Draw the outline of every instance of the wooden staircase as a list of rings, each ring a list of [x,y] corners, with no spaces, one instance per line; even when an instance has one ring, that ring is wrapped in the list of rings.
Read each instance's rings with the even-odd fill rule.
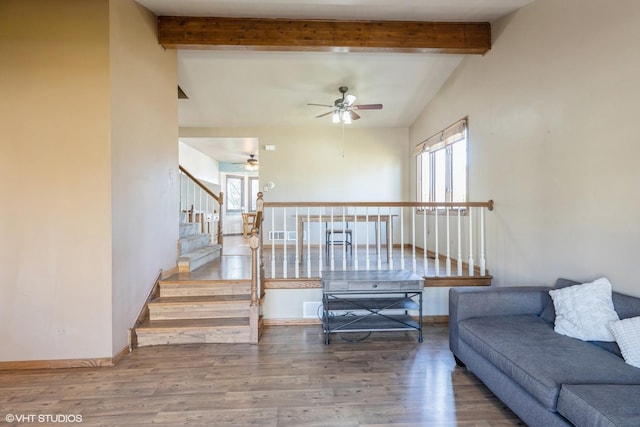
[[[251,280],[180,280],[179,274],[159,282],[159,295],[148,303],[148,318],[135,330],[138,346],[196,343],[250,343],[250,306]],[[263,329],[261,317],[259,323],[259,330]]]

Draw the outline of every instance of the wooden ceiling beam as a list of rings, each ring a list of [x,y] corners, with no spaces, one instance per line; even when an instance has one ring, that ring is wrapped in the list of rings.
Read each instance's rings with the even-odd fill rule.
[[[485,54],[491,47],[491,28],[489,23],[398,21],[348,21],[203,17],[160,16],[158,20],[158,35],[160,44],[166,48],[185,49],[236,49],[278,51],[306,51],[432,53],[472,54]]]

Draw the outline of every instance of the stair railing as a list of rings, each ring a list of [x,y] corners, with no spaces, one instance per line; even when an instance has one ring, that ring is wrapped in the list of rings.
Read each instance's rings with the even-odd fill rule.
[[[200,224],[200,233],[211,234],[211,241],[222,245],[222,217],[220,213],[222,210],[223,200],[223,193],[221,192],[217,195],[209,189],[206,185],[196,178],[183,167],[179,165],[180,177],[180,208],[181,222],[195,222]]]
[[[250,343],[257,344],[261,333],[261,306],[260,302],[264,296],[264,288],[263,284],[264,272],[264,264],[262,254],[262,238],[263,202],[263,193],[259,192],[256,204],[256,216],[249,240],[249,245],[252,251],[251,272],[250,317]]]

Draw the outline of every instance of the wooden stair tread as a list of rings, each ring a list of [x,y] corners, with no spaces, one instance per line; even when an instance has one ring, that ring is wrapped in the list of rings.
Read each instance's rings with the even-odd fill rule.
[[[160,297],[153,300],[148,304],[151,305],[164,304],[168,305],[173,304],[177,305],[207,303],[216,303],[239,302],[245,301],[250,302],[250,295],[246,294],[235,294],[233,295],[223,295],[201,296],[164,297]]]
[[[146,320],[141,326],[137,328],[140,331],[165,330],[190,329],[221,328],[230,328],[242,326],[249,326],[249,317],[237,317],[235,318],[222,318],[188,319],[166,320]]]

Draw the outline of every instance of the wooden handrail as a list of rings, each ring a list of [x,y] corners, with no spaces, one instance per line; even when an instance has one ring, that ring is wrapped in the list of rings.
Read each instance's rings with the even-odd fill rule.
[[[494,203],[492,199],[486,202],[264,202],[264,207],[349,207],[411,207],[434,208],[449,208],[454,209],[459,208],[484,207],[491,211],[494,209]]]
[[[209,189],[200,181],[179,164],[179,170],[181,171],[187,176],[203,190],[218,202],[219,205],[222,205],[223,201],[223,193],[221,192],[219,196],[214,193]]]

